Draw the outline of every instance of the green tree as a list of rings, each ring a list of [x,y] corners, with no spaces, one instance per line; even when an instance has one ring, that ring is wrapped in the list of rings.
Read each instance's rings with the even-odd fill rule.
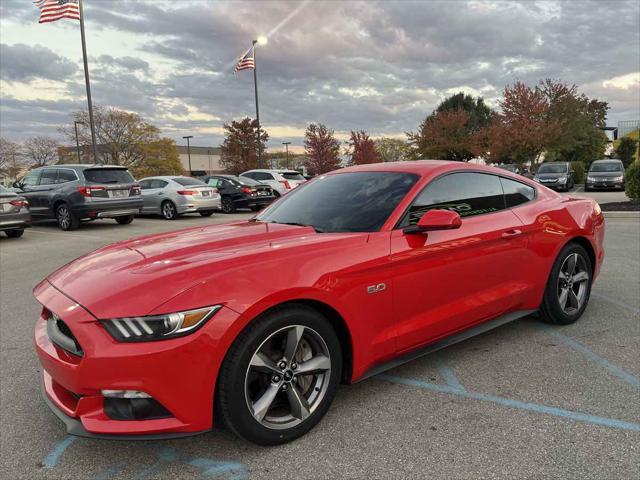
[[[334,131],[321,124],[311,124],[306,128],[304,145],[307,157],[305,165],[311,175],[319,175],[340,168],[341,164],[340,156],[340,143],[334,136]]]
[[[260,167],[258,159],[258,125],[255,119],[245,118],[239,121],[233,121],[229,124],[224,124],[225,134],[225,139],[221,148],[221,164],[228,172],[236,175],[248,170],[254,169]],[[260,134],[261,151],[264,152],[266,148],[266,143],[269,137],[267,133],[261,127]]]
[[[625,192],[628,197],[633,200],[640,200],[640,162],[636,161],[630,164],[625,173]]]
[[[493,117],[491,109],[484,102],[482,98],[475,99],[471,96],[461,92],[442,101],[439,105],[420,125],[417,132],[408,133],[409,142],[421,158],[434,158],[452,160],[467,161],[477,156],[478,144],[483,132],[490,124]]]
[[[581,162],[588,166],[592,161],[603,157],[608,141],[602,129],[606,125],[607,103],[594,99],[589,99],[586,95],[578,93],[578,88],[575,84],[570,85],[558,80],[546,79],[539,83],[537,88],[545,97],[549,105],[549,110],[547,114],[549,122],[557,124],[557,131],[552,141],[548,143],[546,158],[560,161]]]
[[[184,172],[179,157],[178,151],[174,140],[167,138],[161,138],[142,145],[142,158],[136,165],[131,168],[132,174],[137,178],[141,178],[149,176],[172,175],[182,175]]]
[[[638,141],[635,140],[629,136],[625,136],[620,138],[618,143],[615,149],[615,153],[617,157],[621,160],[626,168],[632,163],[634,159],[634,155],[636,154]]]
[[[408,142],[402,139],[397,138],[381,137],[375,141],[375,146],[379,154],[381,161],[386,162],[390,162],[410,160],[413,158],[413,152]]]

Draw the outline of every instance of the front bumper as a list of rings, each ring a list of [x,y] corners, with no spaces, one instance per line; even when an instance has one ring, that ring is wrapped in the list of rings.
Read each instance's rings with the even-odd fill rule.
[[[589,181],[589,179],[586,183],[587,188],[600,189],[624,189],[624,181]]]
[[[191,435],[211,430],[213,423],[213,397],[218,369],[225,355],[217,339],[219,328],[215,323],[226,324],[235,320],[237,314],[226,308],[222,309],[200,329],[188,336],[166,340],[140,343],[121,343],[114,340],[90,313],[45,281],[36,287],[35,294],[39,302],[62,319],[82,348],[83,356],[74,355],[53,343],[47,335],[45,310],[36,323],[35,332],[35,346],[42,368],[43,391],[48,404],[56,415],[66,424],[68,432],[75,435],[114,438],[121,436],[125,438],[163,438]],[[100,390],[136,390],[148,393],[170,413],[168,417],[139,420],[118,420],[110,417],[104,407],[105,398]]]

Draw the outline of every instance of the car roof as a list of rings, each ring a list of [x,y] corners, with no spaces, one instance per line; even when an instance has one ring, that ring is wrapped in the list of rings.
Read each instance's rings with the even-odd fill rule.
[[[301,173],[297,171],[290,169],[252,169],[242,173],[259,172],[263,172],[274,173],[272,172],[279,173]]]
[[[360,165],[345,168],[331,172],[333,174],[352,172],[391,172],[410,173],[417,174],[421,176],[434,174],[439,174],[455,170],[462,170],[477,171],[497,174],[503,176],[511,176],[511,172],[495,167],[458,161],[436,160],[420,160],[416,161],[388,162],[383,163]]]
[[[128,170],[128,167],[119,165],[97,164],[57,164],[55,165],[47,165],[33,170],[37,170],[47,168],[63,168],[76,170],[95,169],[115,169]]]
[[[621,163],[623,162],[619,159],[615,159],[611,158],[613,159],[601,159],[593,161],[592,164],[597,163],[608,163],[606,162],[615,163]]]

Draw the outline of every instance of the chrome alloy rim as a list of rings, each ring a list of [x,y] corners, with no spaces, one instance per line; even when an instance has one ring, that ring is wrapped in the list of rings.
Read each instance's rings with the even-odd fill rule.
[[[577,253],[573,253],[566,258],[561,266],[558,278],[557,295],[560,306],[565,313],[569,315],[574,314],[582,308],[586,298],[589,278],[590,278],[585,259]]]
[[[314,329],[299,325],[292,325],[278,330],[272,334],[261,344],[252,357],[245,376],[245,397],[250,413],[263,426],[272,429],[288,429],[301,423],[315,411],[325,397],[331,374],[331,361],[329,351],[324,340]]]
[[[61,227],[64,228],[68,228],[71,222],[70,213],[66,206],[60,206],[58,209],[58,221]]]
[[[163,213],[166,219],[167,218],[171,218],[174,214],[174,208],[172,204],[168,202],[164,204],[163,209]]]

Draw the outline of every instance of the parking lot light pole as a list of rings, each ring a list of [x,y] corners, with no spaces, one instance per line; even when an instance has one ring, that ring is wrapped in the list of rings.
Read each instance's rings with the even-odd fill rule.
[[[77,125],[79,124],[83,124],[83,122],[75,121],[74,120],[74,125],[76,142],[77,150],[78,164],[82,163],[81,162],[81,155],[79,142],[78,129]]]
[[[290,142],[282,142],[283,145],[285,145],[286,153],[286,167],[288,170],[289,166],[289,155],[288,146],[292,143]]]
[[[194,137],[191,135],[187,135],[189,136],[184,136],[181,138],[186,139],[187,143],[188,156],[189,174],[190,176],[192,171],[190,152],[190,139]]]

